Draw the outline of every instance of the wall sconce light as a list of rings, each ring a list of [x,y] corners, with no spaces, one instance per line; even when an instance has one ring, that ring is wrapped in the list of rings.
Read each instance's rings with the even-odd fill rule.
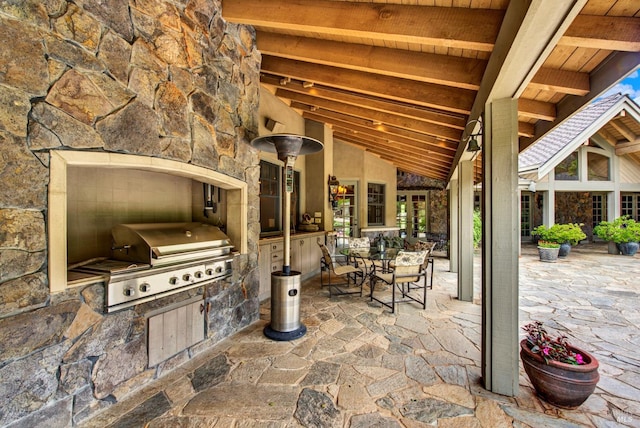
[[[465,126],[465,132],[468,125],[473,124],[479,124],[480,128],[479,128],[478,132],[470,134],[467,138],[468,145],[466,150],[469,152],[477,152],[483,150],[479,142],[477,137],[482,137],[483,132],[482,121],[479,119],[468,122]]]
[[[335,177],[330,175],[328,180],[329,194],[329,201],[331,205],[333,210],[337,209],[338,200],[338,196],[340,185],[339,181]]]
[[[309,81],[304,81],[303,84],[303,88],[312,88],[314,85],[314,83]]]

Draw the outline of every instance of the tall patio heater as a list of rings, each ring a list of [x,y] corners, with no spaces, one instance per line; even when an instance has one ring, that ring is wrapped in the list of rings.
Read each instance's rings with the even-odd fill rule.
[[[278,159],[284,163],[282,176],[284,199],[284,208],[282,212],[282,220],[284,232],[284,257],[282,270],[273,272],[271,276],[271,323],[264,328],[264,335],[271,339],[281,341],[288,341],[302,337],[306,332],[306,326],[300,322],[300,272],[292,271],[290,265],[290,231],[291,195],[293,191],[294,165],[297,156],[314,153],[323,150],[323,145],[320,141],[304,136],[289,134],[273,134],[257,138],[251,141],[251,145],[259,150],[277,153]]]

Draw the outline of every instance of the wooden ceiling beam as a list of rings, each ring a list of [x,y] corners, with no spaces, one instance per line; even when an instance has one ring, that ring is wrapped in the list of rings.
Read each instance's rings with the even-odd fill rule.
[[[357,132],[352,129],[334,126],[334,136],[340,135],[344,137],[346,136],[350,138],[354,141],[361,141],[368,144],[368,147],[372,149],[387,150],[390,154],[394,154],[406,160],[412,160],[419,159],[423,162],[432,167],[446,171],[450,168],[450,161],[426,149],[407,147],[401,143],[393,140],[388,140]]]
[[[257,35],[257,45],[261,53],[273,56],[366,72],[473,90],[478,90],[487,61],[478,59],[450,56],[373,46],[302,37],[259,31]]]
[[[351,138],[347,135],[337,135],[335,138],[340,141],[354,145],[361,149],[377,156],[381,157],[393,164],[398,168],[405,169],[409,169],[414,173],[421,175],[433,176],[435,174],[442,178],[448,172],[448,168],[430,165],[426,157],[420,158],[404,155],[392,149],[383,147],[379,147],[365,140],[355,138]]]
[[[528,99],[520,98],[518,101],[518,114],[529,118],[533,118],[538,120],[551,121],[555,120],[556,116],[555,105],[551,103]]]
[[[581,15],[576,17],[558,43],[560,45],[579,47],[594,49],[601,49],[609,51],[636,52],[640,51],[640,18],[636,17],[625,17],[590,15]]]
[[[342,103],[321,99],[303,94],[289,92],[290,97],[285,97],[293,102],[291,106],[295,108],[293,103],[297,103],[341,114],[348,116],[352,116],[378,125],[395,127],[409,132],[425,134],[437,139],[439,138],[455,142],[460,140],[462,132],[455,129],[391,114],[377,111],[356,106],[347,105]],[[282,98],[282,91],[278,91],[276,95]]]
[[[317,83],[327,86],[380,97],[461,114],[468,114],[475,97],[475,92],[467,89],[453,88],[422,82],[333,67],[292,60],[265,55],[262,59],[262,71],[295,79]]]
[[[385,113],[390,113],[401,116],[449,127],[463,131],[466,120],[464,115],[448,113],[406,103],[402,103],[344,91],[317,85],[311,88],[304,88],[302,84],[296,81],[292,81],[283,86],[279,86],[276,92],[276,96],[280,96],[284,98],[289,98],[289,92],[304,94],[319,98],[378,111]],[[271,85],[280,85],[280,78],[275,76],[261,75],[261,82]]]
[[[350,129],[359,133],[379,138],[383,140],[392,140],[409,147],[417,149],[426,150],[430,153],[443,155],[443,159],[452,159],[456,151],[443,143],[434,144],[428,141],[419,141],[396,135],[392,135],[372,128],[355,124],[349,121],[338,119],[339,118],[325,116],[314,112],[303,112],[303,117],[319,122]]]
[[[313,109],[308,111],[318,116],[322,116],[328,120],[333,119],[364,128],[374,130],[387,135],[391,138],[399,137],[409,140],[413,140],[418,143],[425,144],[438,149],[445,148],[453,152],[457,149],[458,143],[450,141],[439,140],[432,136],[384,124],[375,124],[370,120],[356,117],[323,109]],[[301,109],[308,106],[295,102],[290,107]]]
[[[258,29],[262,28],[276,30],[280,32],[296,32],[313,33],[318,37],[339,35],[352,38],[370,39],[389,43],[408,43],[429,45],[448,48],[467,49],[488,52],[492,50],[505,13],[498,9],[482,9],[438,7],[355,2],[344,2],[313,0],[300,0],[293,2],[286,0],[224,0],[222,4],[222,17],[230,22],[252,25]]]
[[[530,137],[534,135],[535,129],[534,125],[530,123],[520,121],[518,124],[518,134],[519,136]]]
[[[396,147],[388,147],[364,138],[361,136],[355,136],[345,131],[339,130],[335,132],[334,138],[340,141],[351,144],[378,156],[382,157],[393,164],[398,168],[420,175],[436,178],[443,179],[449,171],[449,166],[435,165],[428,155],[418,156],[415,154],[409,155],[403,150]]]
[[[626,154],[630,154],[640,152],[640,138],[630,141],[624,142],[620,142],[615,145],[615,151],[616,155],[621,156]]]
[[[590,89],[589,77],[588,73],[584,73],[571,71],[548,68],[542,67],[535,75],[528,86],[532,89],[582,96],[588,94]]]

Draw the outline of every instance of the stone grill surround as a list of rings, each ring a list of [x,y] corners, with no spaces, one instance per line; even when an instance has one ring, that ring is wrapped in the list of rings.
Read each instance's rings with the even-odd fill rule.
[[[145,313],[157,308],[155,302],[110,315],[103,314],[103,287],[97,284],[50,293],[48,228],[45,222],[52,221],[48,196],[51,152],[72,150],[137,155],[208,169],[247,183],[249,195],[258,195],[258,155],[246,143],[257,134],[260,54],[255,50],[255,35],[249,27],[227,24],[221,17],[221,2],[204,0],[137,2],[85,0],[74,3],[58,0],[43,2],[27,0],[18,8],[12,2],[0,4],[0,147],[0,319],[0,427],[26,418],[45,420],[52,426],[72,426],[86,420],[166,372],[178,366],[258,318],[257,280],[258,196],[249,196],[248,225],[248,251],[235,258],[234,278],[168,298],[168,303],[201,294],[211,303],[207,339],[155,367],[146,368]]]

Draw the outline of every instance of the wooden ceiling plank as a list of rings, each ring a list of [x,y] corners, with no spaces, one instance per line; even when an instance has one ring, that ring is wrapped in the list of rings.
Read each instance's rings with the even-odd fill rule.
[[[311,0],[300,0],[293,2],[286,0],[225,0],[222,5],[222,16],[226,21],[273,29],[316,33],[320,36],[327,34],[340,34],[346,37],[358,37],[368,39],[469,49],[491,52],[503,18],[503,10],[441,7]]]
[[[470,90],[446,87],[429,83],[410,80],[315,64],[265,55],[262,59],[262,71],[273,74],[286,76],[304,81],[309,81],[332,87],[399,101],[406,102],[460,114],[468,114],[476,93]]]
[[[385,147],[395,151],[401,152],[406,156],[412,157],[421,156],[429,158],[431,164],[446,168],[450,168],[451,154],[435,152],[428,147],[417,145],[413,143],[406,143],[400,139],[390,138],[369,133],[362,132],[352,127],[347,124],[341,123],[332,125],[334,134],[346,135],[358,140],[366,141],[375,146]]]
[[[403,154],[404,152],[397,148],[390,148],[383,145],[378,145],[365,139],[355,137],[348,134],[338,132],[334,135],[337,140],[352,144],[372,153],[380,156],[384,156],[392,163],[397,166],[402,166],[405,168],[409,168],[414,172],[419,171],[420,175],[430,175],[435,171],[441,178],[445,177],[449,170],[449,166],[442,166],[435,163],[427,155],[418,157],[415,154],[411,155]]]
[[[487,61],[387,48],[278,34],[269,32],[257,32],[258,48],[262,54],[367,72],[473,90],[478,90]]]
[[[625,124],[618,120],[613,120],[609,122],[609,125],[616,129],[621,134],[629,141],[634,141],[638,139],[638,136],[629,128]],[[616,147],[617,147],[621,144],[619,142]]]
[[[404,129],[386,125],[373,125],[369,120],[357,118],[339,113],[337,113],[322,109],[313,110],[314,115],[321,116],[328,120],[333,119],[342,121],[365,128],[374,130],[387,135],[391,138],[400,137],[409,140],[413,140],[420,144],[428,144],[433,147],[445,148],[452,151],[457,149],[458,143],[449,141],[439,141],[432,136],[418,133]],[[293,106],[292,107],[297,108],[300,106]]]
[[[542,67],[535,75],[530,83],[528,89],[535,89],[581,96],[586,95],[590,90],[588,73],[582,73]]]
[[[315,97],[370,109],[387,113],[391,113],[409,118],[423,121],[449,127],[460,130],[464,130],[465,119],[462,115],[450,114],[445,112],[437,111],[405,103],[401,103],[338,90],[317,85],[312,88],[304,88],[300,83],[292,81],[284,87],[279,87],[275,94],[284,98],[289,98],[288,92],[292,92],[310,95]],[[279,85],[279,78],[267,76],[261,76],[261,82],[273,85]]]
[[[635,52],[640,51],[640,18],[632,17],[606,16],[588,15],[580,14],[573,21],[566,32],[560,40],[559,44],[564,45],[628,52]]]
[[[362,126],[346,121],[317,114],[314,112],[303,112],[303,117],[320,122],[342,127],[346,129],[350,129],[357,132],[386,140],[392,140],[417,149],[427,150],[434,153],[438,153],[444,156],[453,158],[455,150],[448,147],[434,144],[427,141],[420,142],[415,140],[402,137],[396,135],[392,136],[388,134],[368,127]]]
[[[615,147],[618,141],[616,137],[612,134],[608,128],[608,125],[607,125],[597,131],[598,136],[599,135],[612,146]]]
[[[407,138],[415,138],[408,135],[416,135],[420,134],[421,139],[428,136],[434,139],[442,139],[457,143],[461,137],[461,131],[450,128],[410,119],[359,107],[347,105],[326,100],[319,99],[301,94],[293,94],[291,107],[296,108],[301,108],[298,104],[302,104],[303,107],[313,106],[321,110],[315,112],[320,114],[322,110],[348,116],[356,117],[370,125],[381,127],[389,127],[390,134],[396,128],[414,134],[407,134]]]

